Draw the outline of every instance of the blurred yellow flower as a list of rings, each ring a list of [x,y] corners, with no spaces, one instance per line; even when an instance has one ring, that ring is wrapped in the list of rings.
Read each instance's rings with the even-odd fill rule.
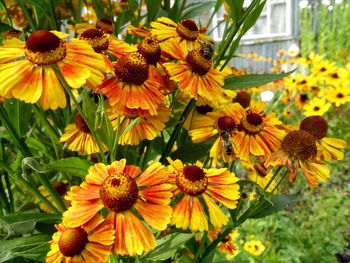
[[[265,247],[261,241],[255,240],[251,240],[253,241],[246,242],[244,245],[244,249],[249,253],[255,256],[259,256],[260,255],[264,252],[265,248]]]

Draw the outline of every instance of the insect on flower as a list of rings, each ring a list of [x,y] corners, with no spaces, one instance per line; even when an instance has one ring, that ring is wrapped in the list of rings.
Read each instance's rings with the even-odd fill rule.
[[[226,154],[230,156],[233,151],[233,145],[231,140],[232,140],[231,136],[228,131],[225,130],[220,133],[221,142]]]
[[[204,58],[207,58],[205,59],[210,60],[214,54],[215,44],[216,43],[212,40],[207,40],[202,43],[201,49],[200,51]]]

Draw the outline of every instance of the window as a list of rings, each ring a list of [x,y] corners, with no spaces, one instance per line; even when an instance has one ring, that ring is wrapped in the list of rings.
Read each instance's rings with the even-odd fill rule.
[[[292,18],[291,11],[291,0],[268,0],[259,18],[256,23],[245,35],[242,40],[245,41],[270,38],[277,38],[290,36],[292,34],[291,25],[292,27],[291,18]],[[212,34],[213,39],[220,41],[222,37],[224,28],[224,23],[222,23],[223,17],[226,12],[223,5],[215,16],[212,24],[213,26],[220,25],[213,29]],[[244,7],[248,7],[252,0],[245,0]]]

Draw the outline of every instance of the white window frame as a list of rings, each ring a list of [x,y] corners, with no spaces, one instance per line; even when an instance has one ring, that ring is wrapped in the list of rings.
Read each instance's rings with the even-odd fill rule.
[[[267,33],[261,34],[250,34],[252,27],[242,38],[242,42],[248,41],[268,39],[283,38],[292,36],[292,0],[267,0],[266,4],[264,8],[263,12],[266,12],[267,16],[267,22],[265,26],[267,27]],[[271,12],[272,8],[271,5],[278,4],[280,3],[286,3],[286,15],[285,13],[286,30],[285,32],[277,33],[271,33]],[[212,34],[211,32],[212,38],[216,41],[221,41],[223,36],[218,36],[219,32],[218,28],[214,28]],[[214,26],[220,22],[224,18],[218,17],[216,12],[213,18],[212,26]],[[224,28],[225,23],[221,23],[220,27]],[[224,8],[223,6],[220,8]]]

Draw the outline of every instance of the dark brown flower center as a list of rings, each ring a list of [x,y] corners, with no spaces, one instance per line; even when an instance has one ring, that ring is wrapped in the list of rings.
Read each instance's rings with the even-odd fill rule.
[[[110,34],[114,32],[114,28],[113,21],[109,18],[105,17],[107,18],[102,18],[97,21],[96,24],[96,28],[102,31],[102,32]]]
[[[339,78],[339,75],[337,73],[333,73],[331,76],[332,78],[337,79]]]
[[[47,65],[55,63],[62,60],[66,55],[66,49],[62,40],[54,34],[46,30],[40,30],[35,32],[30,35],[26,42],[25,52],[25,56],[26,56],[28,60],[35,64],[40,65]]]
[[[206,59],[199,50],[191,50],[186,57],[186,61],[191,68],[193,72],[198,74],[200,75],[204,75],[208,73],[212,65],[212,63],[211,61]]]
[[[307,94],[301,94],[300,96],[300,100],[303,104],[304,103],[308,100],[308,98]]]
[[[190,195],[195,196],[202,194],[207,188],[208,183],[208,179],[205,175],[204,171],[199,167],[194,165],[192,165],[184,167],[183,171],[178,174],[176,178],[176,183],[180,190],[186,194]]]
[[[324,67],[323,66],[320,70],[321,72],[325,72],[327,69]]]
[[[193,20],[185,20],[178,24],[178,25],[176,29],[177,32],[181,37],[191,41],[196,40],[199,34],[199,32],[198,28],[196,24]]]
[[[108,176],[102,183],[100,189],[100,196],[102,200],[104,205],[109,209],[116,212],[120,212],[128,210],[134,205],[137,200],[138,196],[138,188],[136,183],[134,179],[130,176],[126,174],[122,173]]]
[[[83,33],[79,35],[79,39],[87,41],[92,47],[93,48],[95,52],[100,52],[104,50],[107,50],[109,45],[109,41],[107,37],[99,30],[92,28],[94,29],[89,29],[84,31]]]
[[[58,243],[59,248],[62,254],[67,257],[72,257],[76,255],[78,255],[83,251],[85,247],[88,242],[88,236],[87,232],[83,229],[79,227],[75,228],[69,228],[64,231],[61,236]]]
[[[300,125],[300,130],[302,130],[306,131],[312,135],[317,139],[321,139],[325,137],[327,134],[328,128],[328,124],[326,120],[320,116],[309,116],[302,121]]]
[[[4,33],[5,37],[5,39],[19,38],[21,36],[22,32],[22,31],[14,29],[12,29]]]
[[[265,113],[263,112],[259,113],[251,113],[249,110],[246,115],[242,117],[241,122],[241,127],[248,133],[252,134],[256,134],[262,131],[264,127],[263,118],[265,117]]]
[[[30,35],[26,42],[26,48],[31,51],[34,52],[48,52],[56,49],[60,46],[61,40],[61,39],[54,34],[46,30],[40,30],[35,32]]]
[[[68,188],[68,184],[65,183],[60,181],[55,181],[57,182],[53,182],[52,185],[61,197],[62,196],[67,193]]]
[[[290,156],[298,159],[303,160],[307,159],[316,154],[316,150],[317,150],[316,146],[315,139],[311,134],[303,130],[298,130],[300,131],[292,131],[287,134],[283,140],[281,146],[283,151],[287,153]]]
[[[128,83],[132,83],[136,85],[140,85],[144,83],[148,78],[149,74],[149,66],[146,60],[140,53],[136,52],[131,54],[121,57],[118,62],[114,65],[115,69],[115,74],[125,82]]]
[[[243,108],[245,108],[249,107],[251,99],[251,98],[250,94],[244,91],[240,91],[242,92],[238,92],[236,96],[232,101],[233,102],[239,103]]]
[[[213,108],[211,106],[207,105],[201,105],[203,106],[198,106],[196,107],[196,111],[200,114],[205,115],[206,113],[214,111],[213,110]]]
[[[337,98],[341,98],[339,99],[344,98],[344,94],[340,93],[338,93],[337,96]]]
[[[87,133],[91,133],[88,127],[88,126],[83,118],[80,113],[77,113],[77,114],[74,119],[74,122],[77,128],[81,131]]]
[[[160,59],[161,53],[161,49],[159,45],[158,41],[156,41],[151,38],[146,38],[138,43],[138,52],[142,54],[146,59],[148,64],[152,64],[155,65],[158,61]]]
[[[259,176],[264,177],[266,176],[268,172],[264,165],[262,163],[258,163],[254,165],[254,169],[255,169]]]
[[[231,131],[235,128],[235,123],[232,117],[226,116],[222,117],[221,116],[218,120],[218,126],[220,130]]]
[[[320,109],[320,107],[316,106],[312,109],[314,109],[314,111],[319,111]]]

